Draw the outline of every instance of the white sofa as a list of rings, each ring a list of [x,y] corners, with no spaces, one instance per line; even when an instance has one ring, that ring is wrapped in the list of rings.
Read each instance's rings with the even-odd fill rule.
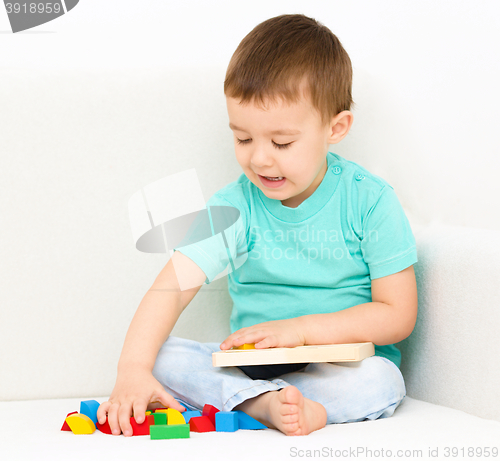
[[[500,232],[422,222],[407,209],[417,242],[419,262],[415,265],[419,292],[419,314],[414,333],[400,344],[407,397],[390,419],[329,426],[306,437],[286,437],[274,430],[195,434],[188,440],[151,441],[148,437],[114,437],[97,432],[87,437],[59,431],[67,413],[79,409],[79,401],[94,398],[100,402],[108,398],[114,383],[116,365],[128,325],[143,294],[166,261],[165,256],[140,253],[133,246],[127,212],[128,197],[147,184],[178,171],[195,167],[206,198],[241,174],[232,150],[222,89],[224,69],[120,72],[52,72],[6,69],[0,71],[2,184],[11,199],[4,202],[3,215],[11,225],[2,228],[3,256],[2,302],[6,306],[1,337],[3,378],[0,382],[0,459],[142,459],[157,456],[208,459],[282,459],[312,457],[383,457],[382,451],[421,450],[412,457],[446,458],[447,448],[461,457],[470,449],[485,450],[500,446],[500,348],[496,337],[500,326]],[[228,317],[231,306],[225,278],[201,289],[171,334],[206,341],[223,340],[229,330]],[[348,159],[350,152],[336,145],[334,150]],[[395,189],[404,205],[404,190]]]

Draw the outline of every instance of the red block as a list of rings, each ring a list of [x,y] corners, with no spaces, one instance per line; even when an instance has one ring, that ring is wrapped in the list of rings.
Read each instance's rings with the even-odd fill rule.
[[[112,435],[112,432],[110,427],[109,424],[107,416],[106,415],[106,419],[105,423],[101,424],[100,424],[98,420],[97,423],[95,425],[97,429],[106,434]]]
[[[208,416],[200,416],[196,417],[190,418],[189,423],[190,427],[190,431],[195,432],[206,432],[215,431],[215,427],[210,420]]]
[[[215,414],[220,410],[213,406],[214,405],[205,404],[203,408],[202,415],[203,416],[207,416],[210,420],[213,426],[215,427]]]
[[[130,417],[130,421],[133,431],[133,436],[144,435],[150,435],[150,428],[149,430],[150,425],[154,425],[154,416],[152,415],[147,415],[143,423],[139,424],[136,421],[134,417]]]
[[[61,429],[61,431],[70,431],[71,433],[71,428],[69,426],[65,420]],[[67,416],[71,415],[72,414],[79,413],[76,411],[74,412],[68,413]]]

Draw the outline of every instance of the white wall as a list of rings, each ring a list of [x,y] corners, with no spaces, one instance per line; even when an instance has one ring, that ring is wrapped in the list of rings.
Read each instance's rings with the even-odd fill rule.
[[[493,0],[480,2],[451,0],[408,2],[392,0],[334,1],[255,1],[250,4],[230,1],[136,2],[129,0],[84,0],[65,16],[30,31],[1,34],[0,68],[22,67],[26,68],[129,69],[170,69],[180,66],[213,66],[224,70],[239,41],[258,23],[270,17],[285,13],[304,13],[321,21],[337,34],[351,57],[354,69],[354,98],[357,106],[355,123],[350,136],[336,150],[391,179],[405,206],[423,222],[437,220],[446,223],[493,229],[500,229],[500,218],[492,206],[500,191],[500,181],[496,180],[497,137],[496,133],[499,69],[498,57],[500,32],[497,26],[500,5]],[[7,15],[0,14],[0,31],[9,31]],[[411,177],[402,175],[401,171],[412,171]],[[365,143],[370,149],[360,149],[360,143]]]
[[[349,137],[331,150],[368,168],[393,185],[414,228],[433,222],[500,230],[497,139],[500,30],[497,25],[500,8],[496,2],[450,1],[374,1],[174,2],[133,2],[129,0],[85,0],[63,17],[29,31],[13,34],[0,5],[0,351],[0,399],[38,398],[103,395],[112,391],[116,364],[130,320],[143,296],[166,261],[166,256],[141,254],[133,248],[127,212],[128,197],[146,184],[184,169],[196,167],[206,198],[241,173],[233,154],[222,90],[226,65],[240,40],[259,22],[282,13],[303,13],[321,21],[338,36],[351,57],[354,69],[355,122]],[[197,297],[174,331],[179,335],[207,341],[223,339],[228,326],[219,324],[206,307],[226,282],[221,279]],[[230,299],[214,308],[220,317],[228,313]],[[205,329],[196,325],[203,314]]]

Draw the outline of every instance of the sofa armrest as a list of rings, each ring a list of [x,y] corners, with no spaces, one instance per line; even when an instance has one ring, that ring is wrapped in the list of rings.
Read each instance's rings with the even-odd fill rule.
[[[401,370],[405,378],[407,394],[411,397],[457,409],[485,418],[500,420],[500,401],[497,396],[500,385],[500,343],[497,338],[500,327],[500,231],[433,224],[415,232],[419,262],[414,265],[419,295],[419,311],[415,328],[410,336],[398,344],[402,354]]]

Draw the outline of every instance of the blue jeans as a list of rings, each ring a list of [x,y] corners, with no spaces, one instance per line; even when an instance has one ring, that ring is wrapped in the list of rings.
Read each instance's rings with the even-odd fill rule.
[[[196,341],[170,336],[159,350],[153,370],[153,375],[173,397],[189,410],[201,410],[205,404],[210,404],[222,411],[229,411],[244,401],[268,391],[278,390],[290,385],[296,386],[306,398],[321,403],[327,411],[327,424],[353,422],[390,417],[406,395],[404,380],[398,367],[392,362],[384,357],[374,356],[367,358],[360,362],[340,363],[311,363],[301,370],[284,374],[271,380],[252,379],[237,367],[212,367],[212,353],[220,350],[219,343],[201,343]]]

